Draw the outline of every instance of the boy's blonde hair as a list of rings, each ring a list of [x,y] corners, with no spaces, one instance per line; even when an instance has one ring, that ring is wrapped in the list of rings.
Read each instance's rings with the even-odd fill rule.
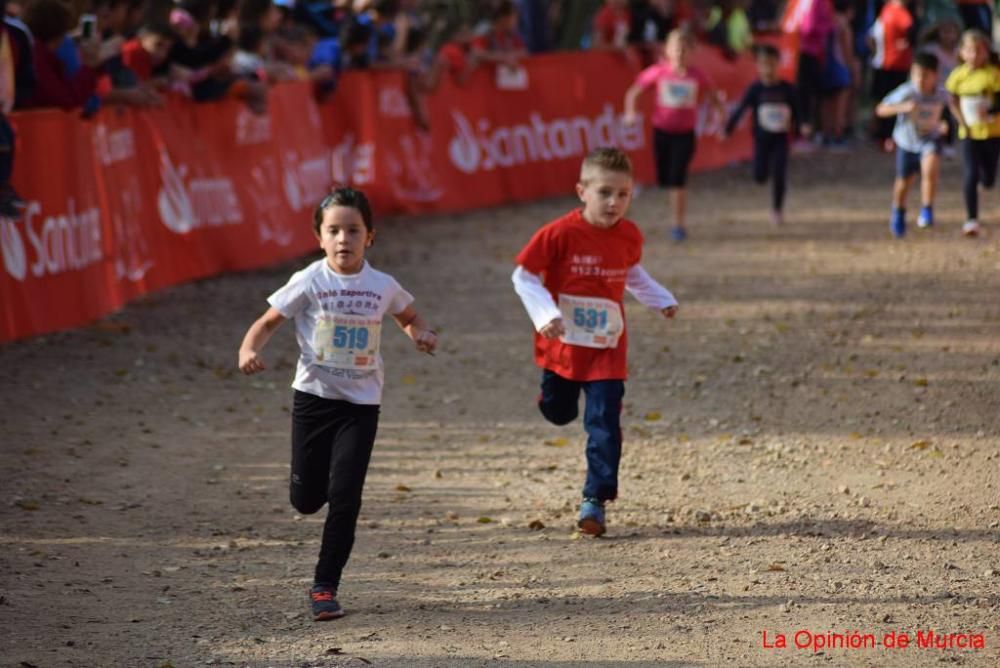
[[[586,182],[590,173],[596,170],[604,170],[623,174],[633,177],[633,168],[631,160],[625,152],[617,148],[611,147],[601,147],[591,151],[584,159],[581,166],[580,182]]]

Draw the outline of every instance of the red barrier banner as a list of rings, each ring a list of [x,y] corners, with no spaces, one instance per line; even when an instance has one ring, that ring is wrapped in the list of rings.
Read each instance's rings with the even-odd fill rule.
[[[620,120],[624,94],[638,73],[617,53],[563,53],[533,57],[526,65],[526,88],[500,89],[493,68],[481,68],[463,87],[445,79],[429,101],[430,133],[416,131],[406,103],[403,74],[395,72],[348,74],[323,117],[327,142],[335,148],[335,175],[368,190],[378,211],[412,213],[461,210],[569,193],[578,176],[580,159],[593,148],[614,144],[632,154],[640,183],[655,181],[648,116],[652,108],[652,94],[642,97],[643,125],[629,128]],[[698,128],[699,142],[693,166],[694,171],[722,166],[750,155],[750,137],[745,128],[724,142],[714,136],[724,119],[711,119],[703,108]],[[714,49],[700,46],[694,59],[715,81],[730,107],[736,104],[756,73],[750,58],[729,62]],[[344,128],[344,117],[351,129]]]
[[[297,256],[315,248],[310,218],[312,209],[334,183],[354,185],[368,192],[377,214],[455,211],[571,193],[583,155],[596,146],[616,145],[633,154],[639,182],[653,181],[649,118],[651,94],[644,99],[643,124],[629,128],[621,122],[622,97],[637,73],[621,57],[611,53],[564,53],[533,58],[505,80],[486,67],[461,86],[446,79],[429,99],[430,132],[416,129],[406,100],[404,73],[388,71],[346,73],[331,100],[317,106],[306,83],[282,85],[271,90],[268,115],[258,117],[236,102],[201,105],[174,99],[163,109],[138,111],[109,109],[90,119],[55,110],[13,115],[18,145],[13,184],[30,204],[18,220],[0,219],[0,241],[4,270],[0,274],[0,342],[80,325],[110,313],[141,294],[219,272],[257,268]],[[715,138],[718,120],[702,117],[694,169],[715,167],[746,157],[751,147],[746,125],[725,143]],[[695,60],[717,83],[731,105],[755,76],[751,61],[725,62],[714,49],[700,48]]]

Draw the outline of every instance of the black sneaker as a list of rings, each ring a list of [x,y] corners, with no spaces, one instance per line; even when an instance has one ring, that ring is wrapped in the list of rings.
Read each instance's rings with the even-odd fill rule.
[[[345,612],[336,599],[336,590],[331,587],[322,585],[314,585],[310,592],[311,605],[313,616],[315,621],[322,621],[335,619],[344,616]]]

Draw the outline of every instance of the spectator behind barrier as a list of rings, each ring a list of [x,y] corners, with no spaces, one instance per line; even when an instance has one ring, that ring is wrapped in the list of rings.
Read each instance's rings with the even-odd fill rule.
[[[0,70],[4,84],[0,88],[0,216],[11,218],[18,218],[26,204],[13,188],[10,182],[13,171],[16,142],[15,132],[7,117],[16,104],[32,94],[35,84],[31,45],[27,34],[17,27],[4,22],[0,24]],[[6,0],[0,0],[0,14],[6,10]]]
[[[720,48],[726,58],[733,59],[746,52],[752,47],[753,39],[750,24],[744,9],[745,0],[721,0],[712,8],[705,25],[708,41]]]
[[[478,62],[490,62],[515,67],[526,54],[525,43],[517,32],[518,20],[518,11],[516,5],[509,0],[505,0],[497,4],[493,12],[487,32],[474,39],[472,43],[472,50]]]
[[[135,75],[141,82],[154,82],[154,71],[166,62],[176,37],[168,25],[151,21],[139,29],[137,36],[126,42],[122,48],[122,58],[124,63]],[[165,76],[155,83],[161,87],[165,87],[168,81]]]
[[[261,82],[237,78],[230,69],[235,42],[234,38],[238,35],[238,25],[232,17],[217,22],[215,33],[212,29],[215,5],[211,0],[185,0],[170,11],[170,25],[177,35],[167,61],[153,72],[158,76],[165,73],[183,90],[188,91],[195,101],[207,101],[223,99],[229,97],[241,100],[255,113],[266,113],[267,86]]]
[[[24,8],[22,16],[34,39],[34,57],[36,80],[36,88],[26,102],[27,107],[58,107],[69,110],[82,107],[95,92],[102,62],[114,54],[102,49],[102,45],[96,33],[88,40],[80,42],[78,49],[82,66],[70,74],[56,52],[73,27],[71,10],[59,0],[34,0]]]

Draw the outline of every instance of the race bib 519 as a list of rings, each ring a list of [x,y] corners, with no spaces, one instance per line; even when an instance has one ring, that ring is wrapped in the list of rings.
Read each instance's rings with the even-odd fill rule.
[[[326,314],[317,322],[314,337],[314,349],[316,353],[316,364],[340,369],[363,370],[374,368],[377,364],[380,342],[381,320],[366,316],[337,314]]]

